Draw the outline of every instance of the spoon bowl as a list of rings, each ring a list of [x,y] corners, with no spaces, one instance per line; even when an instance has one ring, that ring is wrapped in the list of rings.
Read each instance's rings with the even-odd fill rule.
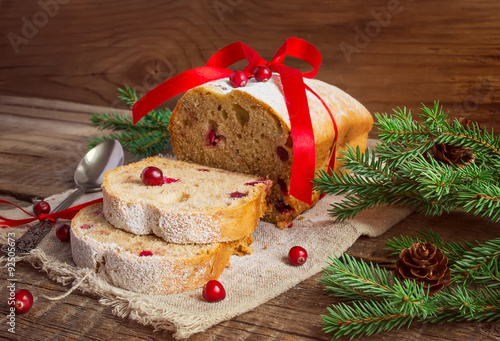
[[[109,139],[101,143],[92,149],[82,158],[77,167],[74,174],[74,181],[78,189],[72,193],[51,212],[61,211],[68,208],[82,193],[100,191],[104,175],[107,171],[122,165],[124,160],[124,153],[121,144],[116,140]],[[27,232],[16,241],[16,254],[27,254],[38,245],[40,241],[44,238],[54,225],[54,222],[50,220],[44,220],[43,222],[30,228]],[[9,245],[5,245],[1,250],[5,252],[5,247]]]
[[[124,156],[123,149],[120,143],[116,140],[109,139],[101,143],[92,149],[82,158],[77,167],[74,174],[74,178],[75,184],[86,192],[88,192],[100,190],[103,180],[104,173],[123,164]]]

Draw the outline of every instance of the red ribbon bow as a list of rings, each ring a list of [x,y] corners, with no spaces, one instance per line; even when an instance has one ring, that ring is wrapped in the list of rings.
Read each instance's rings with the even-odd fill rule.
[[[304,83],[303,78],[313,78],[317,74],[322,59],[319,50],[311,44],[301,39],[292,37],[287,39],[285,43],[277,52],[271,62],[265,61],[255,50],[240,42],[233,43],[221,49],[210,58],[205,66],[192,69],[175,76],[154,88],[138,100],[132,108],[134,125],[151,111],[169,99],[190,89],[208,82],[229,77],[233,71],[226,67],[244,59],[248,60],[248,65],[243,70],[248,76],[252,76],[255,68],[261,65],[267,65],[271,70],[280,74],[284,97],[290,119],[293,144],[293,154],[290,190],[290,194],[301,201],[311,204],[315,166],[315,142],[306,93],[306,89],[318,98],[323,104],[331,116],[334,125],[335,133],[334,147],[336,146],[337,128],[333,115],[320,97],[309,87]],[[286,56],[296,57],[308,63],[314,68],[310,72],[303,73],[296,69],[286,66],[283,62]],[[333,168],[335,150],[334,148],[329,168]]]
[[[86,203],[71,207],[67,209],[56,212],[46,214],[42,214],[38,216],[33,215],[22,208],[14,204],[4,200],[0,200],[0,204],[8,204],[16,207],[32,217],[31,218],[21,219],[10,219],[0,216],[0,228],[13,227],[18,226],[30,223],[37,220],[41,221],[46,220],[50,220],[54,223],[56,219],[73,219],[76,214],[83,208],[103,201],[103,199],[101,198]]]

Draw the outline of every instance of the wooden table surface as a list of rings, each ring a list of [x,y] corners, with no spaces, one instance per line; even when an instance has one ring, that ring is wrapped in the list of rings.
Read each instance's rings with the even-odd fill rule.
[[[72,172],[86,149],[87,137],[99,133],[89,126],[89,113],[123,107],[115,100],[116,88],[126,83],[145,92],[163,80],[190,68],[202,65],[217,49],[240,39],[269,59],[288,36],[301,37],[316,45],[323,54],[323,62],[318,78],[339,86],[363,103],[372,112],[390,112],[395,106],[406,106],[416,112],[421,102],[429,105],[439,99],[451,117],[463,116],[500,130],[500,2],[492,0],[419,1],[415,0],[337,1],[255,1],[243,0],[151,1],[48,0],[39,2],[23,0],[0,0],[0,198],[26,205],[36,198],[42,198],[73,188]],[[7,289],[5,283],[0,291],[0,340],[135,340],[172,339],[171,335],[114,316],[110,309],[99,305],[96,298],[88,297],[76,291],[62,300],[53,302],[41,297],[62,294],[69,288],[53,283],[42,273],[23,263],[18,263],[15,270],[19,285],[32,291],[37,301],[31,311],[16,318],[16,335],[7,332]],[[323,333],[320,316],[335,300],[324,295],[318,274],[256,309],[193,336],[189,340],[329,340],[330,336]],[[391,262],[384,248],[387,237],[413,234],[426,227],[434,228],[446,240],[485,240],[500,236],[500,226],[459,212],[436,217],[413,214],[377,238],[361,238],[348,250],[348,254],[385,265]],[[500,322],[490,323],[455,323],[440,325],[413,324],[410,328],[372,336],[365,340],[500,340]],[[8,273],[4,269],[0,274],[4,283]]]

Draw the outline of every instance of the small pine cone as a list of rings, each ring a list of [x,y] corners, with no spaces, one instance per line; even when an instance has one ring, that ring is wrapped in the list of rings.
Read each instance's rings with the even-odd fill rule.
[[[469,149],[448,144],[443,143],[434,145],[431,150],[433,157],[437,160],[449,164],[453,164],[459,167],[464,167],[464,165],[474,162],[475,158],[473,151]],[[482,127],[476,122],[468,119],[464,117],[460,117],[458,121],[462,126],[466,126],[472,128],[475,124],[481,131]]]
[[[459,123],[463,126],[467,126],[471,128],[475,125],[477,124],[478,127],[481,131],[482,129],[481,125],[477,122],[470,120],[464,117],[460,117],[458,120]]]
[[[425,243],[421,242],[412,245],[410,248],[404,249],[401,253],[399,258],[396,263],[395,276],[401,279],[414,279],[418,284],[424,282],[424,290],[429,289],[431,296],[450,284],[451,280],[450,270],[448,266],[448,258],[430,242]]]
[[[468,164],[474,162],[475,158],[474,154],[471,150],[456,146],[442,143],[441,144],[437,144],[432,147],[432,154],[435,159],[444,163],[453,164],[459,167],[463,167]]]

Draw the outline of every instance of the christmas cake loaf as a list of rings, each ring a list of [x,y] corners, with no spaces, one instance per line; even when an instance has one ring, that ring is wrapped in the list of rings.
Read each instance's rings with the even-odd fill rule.
[[[277,223],[280,228],[290,226],[292,219],[311,206],[289,195],[293,150],[290,120],[282,91],[279,75],[274,74],[267,82],[258,82],[252,77],[244,87],[234,88],[228,79],[210,82],[190,90],[180,99],[170,118],[170,131],[174,154],[178,159],[249,174],[271,179],[274,184],[271,194],[268,198],[272,208],[265,217],[266,220]],[[304,79],[305,83],[317,93],[329,108],[338,127],[337,146],[337,154],[346,148],[346,144],[355,147],[365,148],[368,132],[372,129],[373,118],[366,108],[353,98],[338,88],[315,79]],[[308,91],[307,95],[313,128],[316,152],[315,169],[327,169],[331,155],[334,149],[335,131],[331,116],[319,99]],[[313,192],[312,206],[319,200],[319,192]],[[337,161],[335,169],[340,166]]]
[[[266,197],[271,185],[271,181],[256,177],[174,160],[166,158],[155,157],[107,171],[103,179],[103,204],[104,216],[113,226],[137,235],[154,234],[167,242],[176,243],[202,243],[223,242],[237,240],[251,234],[255,229],[260,218],[268,208]]]
[[[253,252],[249,246],[253,240],[251,235],[243,237],[239,240],[222,243],[200,244],[178,244],[168,243],[153,235],[138,236],[113,227],[105,218],[102,211],[102,204],[96,204],[82,209],[71,222],[71,244],[73,259],[78,266],[93,269],[104,276],[113,285],[136,292],[151,294],[165,294],[186,291],[201,287],[209,280],[216,279],[229,264],[229,259],[232,254],[242,255]]]

